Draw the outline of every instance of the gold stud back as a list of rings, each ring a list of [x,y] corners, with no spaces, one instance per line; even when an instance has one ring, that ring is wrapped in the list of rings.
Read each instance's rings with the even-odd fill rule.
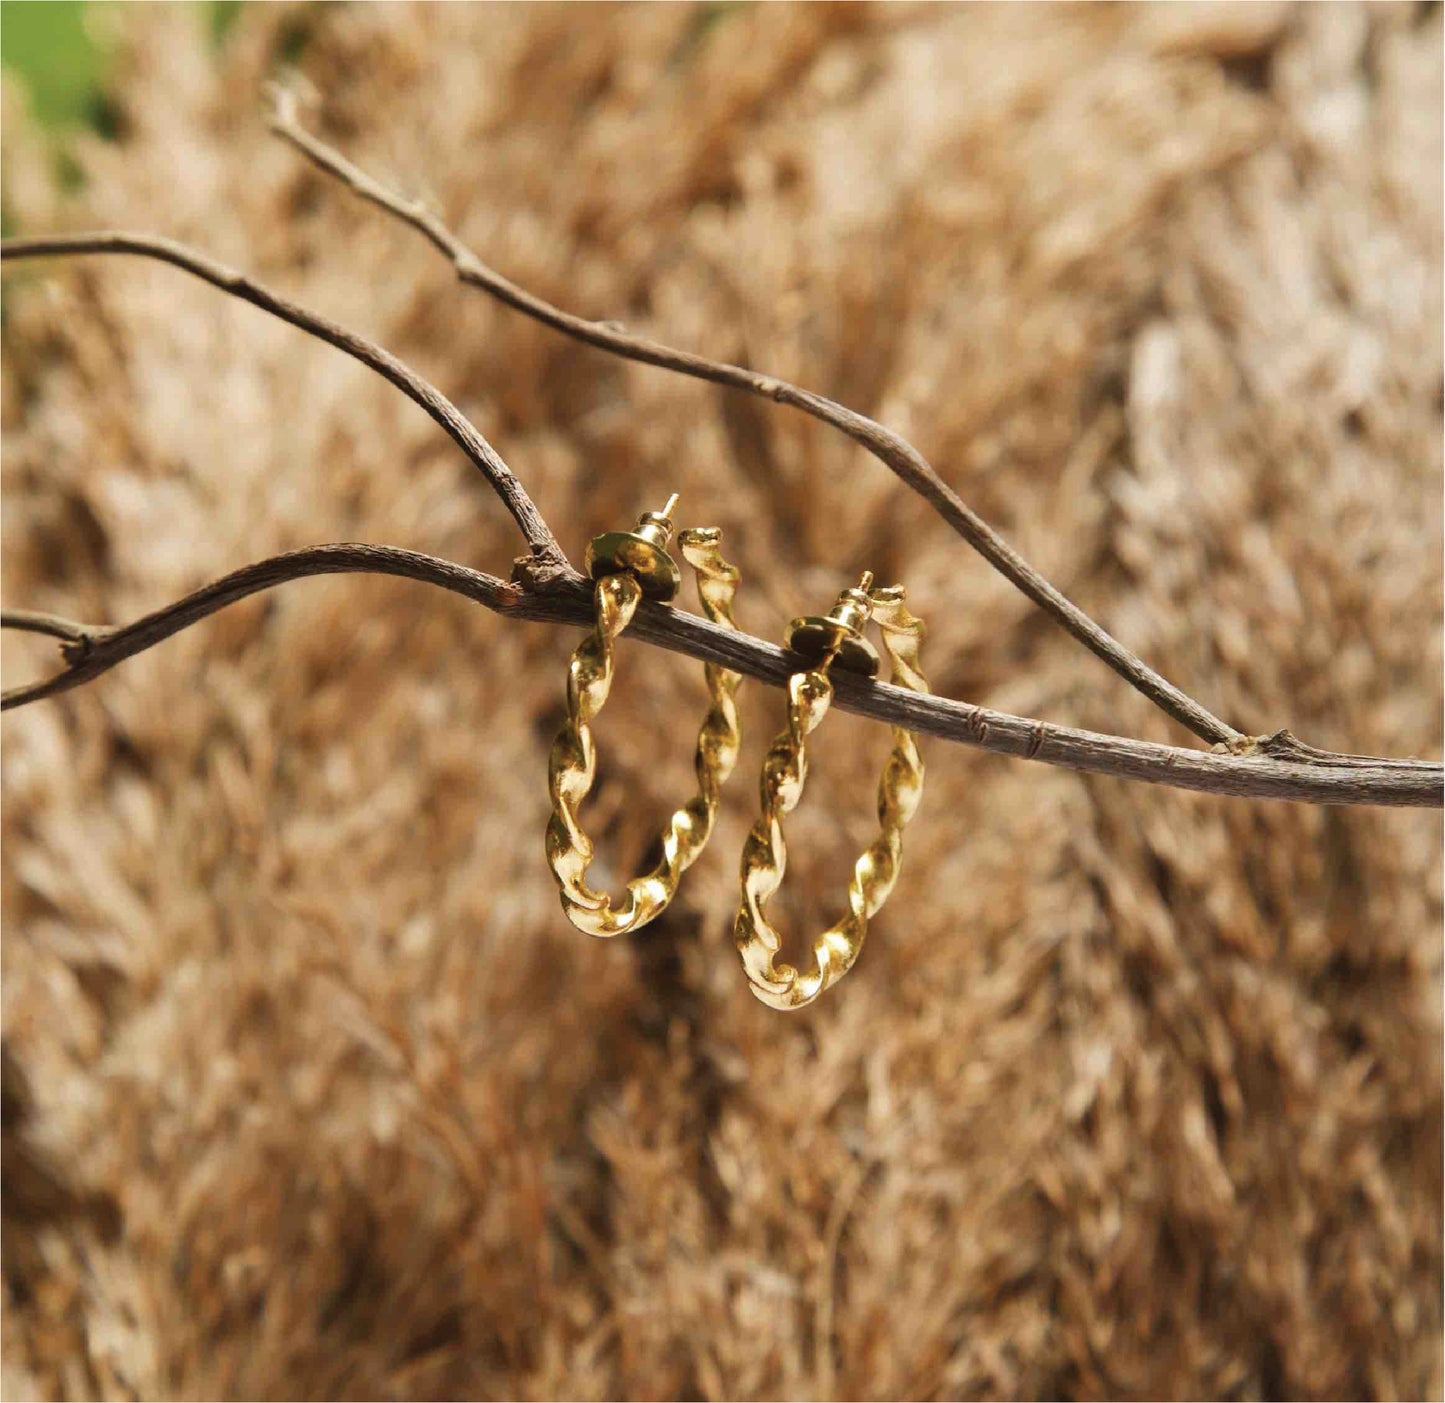
[[[591,578],[599,580],[609,575],[625,573],[635,577],[645,598],[669,603],[679,591],[681,580],[679,568],[667,549],[673,533],[671,514],[679,497],[673,493],[660,513],[644,512],[631,532],[606,532],[594,538],[587,547],[585,563]]]

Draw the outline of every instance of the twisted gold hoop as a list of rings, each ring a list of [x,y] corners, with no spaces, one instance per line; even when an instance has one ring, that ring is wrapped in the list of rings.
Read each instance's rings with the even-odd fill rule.
[[[721,788],[737,762],[740,733],[735,697],[741,675],[709,663],[704,667],[711,703],[699,733],[695,762],[698,792],[673,814],[662,836],[662,856],[654,870],[629,882],[620,903],[587,885],[586,875],[595,847],[578,822],[578,811],[595,778],[595,752],[590,725],[606,702],[613,679],[615,642],[628,626],[642,597],[671,598],[677,587],[677,569],[664,549],[672,529],[668,518],[675,496],[661,514],[645,514],[635,532],[599,536],[589,548],[588,561],[596,580],[594,629],[573,653],[568,673],[567,719],[549,753],[549,787],[554,808],[546,833],[546,850],[568,920],[589,934],[605,938],[639,929],[655,918],[672,900],[682,874],[699,855],[711,835]],[[740,573],[719,555],[720,531],[710,528],[682,531],[678,546],[694,572],[703,613],[710,621],[736,629],[731,608]]]
[[[925,626],[907,610],[901,585],[868,594],[872,576],[865,575],[859,589],[844,591],[828,617],[794,620],[787,642],[796,649],[821,643],[825,651],[817,667],[790,677],[787,727],[775,739],[765,758],[761,778],[762,815],[746,839],[740,866],[741,900],[733,931],[753,993],[771,1007],[786,1010],[801,1008],[849,971],[861,952],[869,920],[888,899],[900,868],[903,830],[914,815],[922,793],[924,770],[912,732],[893,727],[893,746],[881,776],[878,791],[879,837],[858,857],[848,889],[849,913],[814,940],[812,969],[806,972],[775,962],[782,938],[766,917],[766,905],[783,881],[787,858],[781,819],[800,802],[807,776],[807,739],[827,715],[834,691],[829,672],[836,664],[871,673],[878,662],[860,632],[869,614],[878,623],[890,664],[891,682],[923,693],[929,690],[918,661]]]

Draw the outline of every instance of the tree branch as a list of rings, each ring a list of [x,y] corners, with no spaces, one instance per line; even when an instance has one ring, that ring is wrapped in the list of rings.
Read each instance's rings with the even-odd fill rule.
[[[3,711],[72,689],[240,598],[288,580],[316,574],[367,572],[413,577],[459,593],[509,617],[591,625],[591,586],[570,564],[521,484],[482,436],[441,393],[380,347],[169,240],[125,233],[95,233],[6,241],[0,248],[3,260],[69,254],[135,254],[171,263],[345,351],[378,372],[424,408],[481,470],[523,531],[533,554],[516,563],[512,584],[446,561],[390,547],[359,545],[322,546],[251,565],[125,627],[87,625],[28,611],[4,611],[0,625],[57,637],[68,668],[53,678],[0,694]],[[1216,793],[1320,802],[1442,806],[1440,764],[1337,755],[1305,746],[1283,730],[1267,737],[1245,737],[1200,711],[1224,736],[1209,754],[1061,727],[839,674],[835,687],[839,705],[862,715],[1001,753],[1071,768]],[[940,492],[949,491],[904,441],[833,403],[735,367],[719,366],[585,323],[540,303],[477,264],[426,211],[388,203],[395,197],[362,191],[454,249],[460,273],[530,313],[607,349],[793,403],[852,434],[937,505],[936,493],[916,481],[917,465],[902,469],[894,458],[911,454]],[[691,615],[649,603],[638,612],[631,636],[725,666],[769,684],[782,686],[800,661],[763,641],[716,627]],[[1194,707],[1134,658],[1129,666]],[[1147,694],[1154,695],[1127,666],[1118,668]],[[1086,620],[1125,660],[1132,658]],[[999,551],[1008,547],[978,522]],[[1043,589],[1052,589],[1017,562]],[[1163,700],[1165,710],[1192,724]]]
[[[533,556],[556,565],[567,565],[565,554],[522,485],[485,438],[440,391],[384,349],[345,328],[274,293],[236,271],[208,259],[175,242],[163,238],[120,232],[98,232],[7,240],[0,244],[0,260],[6,261],[60,255],[126,254],[152,258],[171,264],[299,328],[354,357],[387,379],[427,412],[484,475],[521,530]]]
[[[1285,733],[1241,740],[1232,752],[1190,750],[1053,725],[841,673],[835,677],[836,703],[845,710],[972,747],[1081,771],[1225,795],[1287,799],[1317,803],[1442,807],[1445,772],[1440,763],[1339,756],[1302,747]],[[451,590],[509,618],[591,626],[593,613],[590,584],[574,571],[533,566],[511,584],[456,563],[392,547],[341,543],[308,548],[250,565],[126,626],[83,625],[51,616],[9,611],[0,616],[0,626],[31,629],[61,638],[68,668],[52,678],[3,693],[0,710],[10,710],[77,687],[233,602],[286,581],[314,575],[360,572],[406,577]],[[781,687],[803,661],[778,647],[667,606],[644,603],[626,636],[723,666],[769,685]]]
[[[459,279],[486,292],[512,308],[582,342],[622,357],[751,393],[800,410],[850,436],[929,503],[948,524],[1006,578],[1092,652],[1169,715],[1207,741],[1235,744],[1242,735],[1148,666],[1113,637],[1039,573],[959,497],[910,443],[884,426],[826,398],[771,376],[697,356],[627,332],[614,322],[593,322],[561,310],[516,285],[483,263],[421,200],[411,201],[390,190],[305,129],[298,120],[296,95],[280,85],[272,86],[271,130],[356,194],[415,228],[451,261]]]

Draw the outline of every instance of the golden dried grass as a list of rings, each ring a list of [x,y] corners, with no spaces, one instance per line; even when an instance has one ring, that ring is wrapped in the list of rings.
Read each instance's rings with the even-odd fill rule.
[[[236,607],[82,690],[4,724],[5,1386],[10,1397],[1409,1396],[1441,1391],[1441,818],[1243,802],[1075,776],[936,744],[901,883],[851,978],[806,1016],[780,1017],[751,1000],[728,944],[735,862],[780,696],[747,691],[745,752],[714,841],[666,917],[634,941],[589,942],[562,920],[542,855],[545,757],[573,635],[494,617],[405,581],[311,580]],[[549,299],[812,385],[903,430],[1040,567],[1170,677],[1237,724],[1357,752],[1441,751],[1441,15],[1420,7],[248,7],[217,64],[192,9],[124,7],[123,142],[86,151],[87,189],[56,193],[15,93],[6,93],[6,199],[24,227],[121,225],[186,239],[381,339],[456,397],[522,476],[568,549],[678,488],[685,522],[718,523],[746,577],[740,620],[768,636],[864,565],[905,581],[932,628],[928,665],[939,691],[1064,722],[1176,740],[1172,726],[1043,621],[862,452],[804,418],[584,350],[462,291],[420,241],[330,187],[263,132],[257,94],[290,34],[325,101],[324,131],[367,167],[429,192],[489,261]],[[4,378],[4,599],[88,619],[127,619],[251,558],[324,539],[388,540],[502,572],[518,544],[499,505],[425,418],[355,364],[165,269],[109,262],[7,278]],[[616,872],[637,861],[685,782],[700,681],[682,660],[624,647],[592,820]],[[799,928],[827,918],[870,821],[880,730],[834,716],[791,836],[787,912]],[[7,681],[52,664],[44,640],[5,639]]]

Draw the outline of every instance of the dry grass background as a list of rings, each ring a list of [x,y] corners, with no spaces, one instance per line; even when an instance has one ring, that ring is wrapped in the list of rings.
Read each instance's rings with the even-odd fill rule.
[[[735,864],[781,694],[745,691],[746,749],[715,839],[667,915],[638,939],[595,943],[566,925],[542,856],[545,763],[573,633],[501,620],[417,584],[355,577],[298,583],[232,609],[77,693],[8,717],[4,729],[5,1387],[9,1397],[1390,1396],[1441,1392],[1441,817],[1209,799],[926,744],[931,779],[898,888],[851,977],[804,1016],[782,1017],[750,998],[729,943]],[[20,228],[123,226],[185,239],[382,340],[440,383],[519,471],[569,551],[678,488],[684,523],[718,523],[746,576],[740,621],[768,637],[866,565],[906,582],[932,627],[928,671],[944,693],[1063,722],[1177,741],[1175,729],[1037,615],[862,452],[804,418],[581,349],[457,287],[421,241],[329,186],[263,131],[260,85],[288,53],[326,99],[320,129],[375,172],[428,192],[490,262],[551,300],[816,387],[903,430],[1038,565],[1166,674],[1232,721],[1347,751],[1441,753],[1441,20],[1439,8],[251,6],[217,57],[195,9],[121,7],[120,141],[85,149],[86,188],[59,194],[15,90],[5,100],[6,205]],[[164,268],[98,261],[7,276],[4,334],[4,599],[88,619],[125,620],[254,557],[328,539],[402,543],[502,573],[520,545],[496,500],[425,417],[356,364]],[[630,646],[600,736],[604,770],[591,815],[617,875],[684,791],[703,692],[695,664]],[[835,715],[791,837],[787,911],[798,929],[828,919],[870,820],[882,730]],[[6,638],[7,682],[54,665],[45,640]]]

